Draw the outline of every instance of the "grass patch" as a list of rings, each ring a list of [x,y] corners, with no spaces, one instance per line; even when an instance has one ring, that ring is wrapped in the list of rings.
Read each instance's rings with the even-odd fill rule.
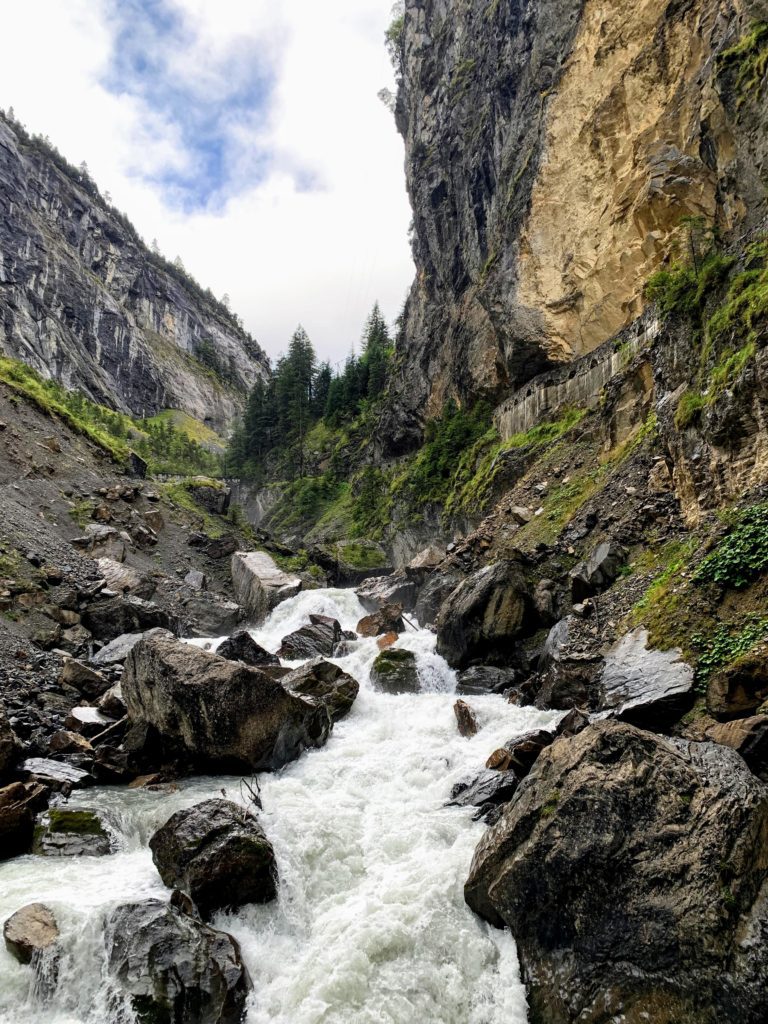
[[[337,545],[340,559],[354,568],[365,569],[381,568],[387,565],[387,558],[379,548],[361,543],[349,542]]]
[[[747,34],[732,47],[722,52],[717,58],[717,69],[720,74],[727,71],[736,72],[735,90],[739,95],[738,106],[742,105],[748,95],[752,93],[759,93],[765,84],[768,67],[768,22],[757,21],[752,23]]]
[[[732,663],[745,654],[762,641],[768,639],[768,617],[755,614],[748,617],[746,624],[739,627],[732,624],[721,624],[711,631],[694,633],[691,638],[691,643],[697,654],[696,676],[699,683],[704,684],[715,669],[721,668]]]

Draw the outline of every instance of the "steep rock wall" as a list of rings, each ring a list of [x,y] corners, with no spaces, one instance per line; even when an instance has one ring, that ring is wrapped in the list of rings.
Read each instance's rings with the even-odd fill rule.
[[[269,362],[261,349],[221,310],[188,287],[182,277],[168,273],[98,195],[92,193],[40,146],[29,141],[8,122],[0,118],[0,350],[100,402],[137,415],[151,415],[165,408],[180,408],[225,433],[255,380],[266,373]]]
[[[402,75],[395,116],[405,141],[407,182],[414,211],[413,251],[418,272],[408,302],[392,391],[394,413],[384,419],[389,451],[403,450],[417,438],[425,419],[437,412],[447,396],[501,398],[547,367],[595,349],[641,312],[643,285],[654,268],[681,244],[680,219],[700,215],[726,232],[764,215],[768,174],[768,113],[760,88],[744,89],[737,70],[717,58],[747,34],[753,21],[768,16],[765,0],[685,0],[664,5],[645,0],[628,7],[600,0],[407,0],[399,47]]]

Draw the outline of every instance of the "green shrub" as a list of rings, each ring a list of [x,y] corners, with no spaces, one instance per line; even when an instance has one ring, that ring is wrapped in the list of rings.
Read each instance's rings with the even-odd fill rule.
[[[768,22],[756,22],[752,23],[747,34],[732,47],[722,52],[717,59],[718,73],[728,70],[736,70],[735,91],[740,94],[740,105],[749,92],[759,92],[765,83],[768,66]]]
[[[674,419],[675,425],[679,430],[684,430],[699,420],[701,412],[705,405],[705,399],[700,393],[693,391],[687,391],[681,396],[676,410]]]
[[[696,579],[705,582],[713,582],[725,587],[740,589],[746,586],[768,568],[768,503],[754,506],[743,511],[738,517],[736,524],[726,538],[701,563],[696,573]]]
[[[758,643],[768,638],[768,618],[756,616],[752,616],[744,627],[737,631],[732,626],[721,624],[709,633],[697,633],[692,636],[691,643],[698,655],[696,673],[699,680],[704,683],[714,670],[731,663],[749,651]]]

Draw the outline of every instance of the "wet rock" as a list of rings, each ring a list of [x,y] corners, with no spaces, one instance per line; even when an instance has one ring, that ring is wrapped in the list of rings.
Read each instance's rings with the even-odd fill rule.
[[[256,642],[247,630],[238,630],[221,643],[217,649],[216,654],[229,660],[242,662],[253,667],[279,666],[280,661],[277,656],[267,651]]]
[[[64,662],[59,677],[59,682],[68,686],[73,686],[86,700],[96,700],[110,688],[110,681],[99,672],[93,669],[76,659],[69,659]]]
[[[86,771],[62,762],[44,758],[30,758],[22,762],[19,770],[32,782],[36,782],[55,790],[67,793],[73,788],[86,786],[92,783],[92,776]]]
[[[368,612],[375,612],[388,605],[395,604],[407,611],[414,608],[420,587],[418,579],[408,575],[404,570],[388,576],[372,577],[364,580],[354,591],[361,603]]]
[[[315,622],[300,628],[282,639],[281,647],[278,651],[278,657],[290,661],[297,661],[324,655],[328,657],[332,656],[335,648],[341,639],[341,626],[335,619],[329,622]]]
[[[661,651],[648,648],[648,633],[643,627],[626,634],[607,654],[599,681],[600,694],[598,706],[599,711],[641,727],[660,729],[675,721],[689,708],[693,698],[694,671],[682,658],[680,650]]]
[[[377,638],[377,647],[380,651],[392,646],[397,642],[398,634],[394,632],[390,632],[382,635]]]
[[[714,717],[725,720],[751,715],[757,710],[768,697],[768,657],[764,649],[758,649],[756,652],[745,654],[730,665],[714,672],[709,679],[707,690],[707,708]]]
[[[224,799],[212,799],[176,813],[151,837],[149,844],[155,864],[165,885],[181,890],[190,896],[203,918],[207,919],[217,910],[237,907],[250,903],[265,903],[277,898],[277,875],[274,852],[258,820],[240,806]]]
[[[298,576],[292,576],[280,570],[272,558],[265,551],[257,552],[237,552],[232,556],[231,567],[233,586],[236,599],[243,608],[251,622],[258,624],[281,602],[298,594],[304,585]]]
[[[471,737],[477,734],[478,728],[476,717],[471,707],[465,701],[459,700],[454,703],[454,713],[456,717],[459,733],[465,737]]]
[[[437,652],[443,656],[451,667],[464,668],[475,662],[508,666],[514,653],[514,642],[532,633],[537,623],[526,581],[518,561],[505,560],[486,567],[474,573],[456,588],[442,605],[437,622]]]
[[[239,946],[231,936],[211,928],[176,908],[156,899],[143,902],[123,905],[113,912],[108,922],[105,936],[110,973],[131,999],[134,1011],[140,1019],[168,1024],[241,1024],[245,1010],[245,1002],[251,983],[242,961]]]
[[[706,731],[706,738],[712,741],[736,750],[755,774],[763,778],[768,774],[768,716],[762,714],[710,726]]]
[[[393,632],[399,634],[405,632],[405,626],[402,616],[402,608],[398,605],[386,605],[362,618],[356,626],[356,633],[363,637],[373,637]]]
[[[572,599],[574,603],[582,602],[608,589],[617,577],[626,557],[626,551],[618,544],[612,541],[599,544],[586,561],[580,563],[570,573]]]
[[[760,895],[768,876],[768,792],[734,751],[712,744],[666,739],[621,722],[605,721],[590,726],[575,737],[555,741],[541,756],[496,825],[480,840],[464,892],[471,908],[494,925],[512,928],[529,996],[530,1020],[536,1024],[569,1024],[576,1019],[607,1023],[616,1018],[701,1024],[735,1020],[757,1024],[766,1013],[768,909]]]
[[[212,514],[219,515],[225,515],[229,508],[231,497],[231,490],[226,486],[209,482],[191,482],[188,487],[188,491],[195,502]]]
[[[133,647],[145,636],[149,636],[165,632],[158,629],[145,632],[122,634],[107,644],[91,658],[91,663],[100,668],[104,668],[119,664],[125,661]]]
[[[331,718],[334,722],[345,716],[350,710],[359,692],[359,685],[356,680],[336,665],[321,658],[316,658],[283,676],[280,681],[287,690],[300,695],[318,699],[326,705]]]
[[[170,615],[156,604],[137,597],[112,597],[107,596],[98,599],[90,604],[83,614],[83,622],[97,640],[110,641],[125,634],[143,632],[154,628],[173,629],[175,623]]]
[[[214,593],[201,592],[184,603],[184,613],[188,626],[186,635],[198,637],[220,636],[232,633],[244,617],[243,609],[235,602],[224,599]]]
[[[517,670],[490,666],[473,666],[458,673],[457,693],[464,695],[480,695],[494,693],[502,693],[513,687],[518,675]]]
[[[433,573],[429,577],[420,590],[414,610],[414,615],[422,627],[430,626],[436,621],[440,608],[452,592],[464,578],[464,574],[456,568],[449,568]]]
[[[29,852],[32,845],[35,815],[47,803],[48,788],[40,784],[15,782],[0,789],[0,861]]]
[[[512,799],[519,785],[519,780],[513,771],[499,771],[486,769],[457,783],[451,791],[450,806],[471,806],[479,809],[474,819],[490,820],[498,812],[498,808]]]
[[[419,692],[420,687],[415,654],[409,651],[393,647],[385,650],[378,655],[371,668],[371,681],[375,689],[391,694],[412,693]]]
[[[144,638],[129,654],[122,680],[123,695],[132,723],[150,725],[169,754],[189,758],[198,766],[262,769],[275,769],[296,758],[305,748],[323,745],[331,725],[326,707],[288,692],[281,684],[258,669],[232,662],[184,643],[167,633]]]
[[[30,964],[35,956],[51,950],[57,942],[60,934],[53,912],[43,903],[33,903],[21,908],[5,921],[3,928],[3,934],[6,947],[12,956],[21,964]]]
[[[102,856],[112,853],[112,841],[101,820],[94,811],[83,809],[74,809],[59,807],[52,807],[40,816],[35,825],[33,843],[33,853],[50,857],[75,856]]]
[[[504,747],[510,752],[510,758],[504,769],[510,768],[515,771],[519,778],[524,778],[530,771],[533,765],[543,750],[553,742],[555,734],[550,731],[541,729],[531,731],[508,742]]]

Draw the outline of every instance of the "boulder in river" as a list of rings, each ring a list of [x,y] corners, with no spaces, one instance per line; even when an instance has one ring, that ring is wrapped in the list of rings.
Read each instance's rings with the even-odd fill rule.
[[[265,903],[277,898],[277,875],[274,852],[259,822],[239,805],[225,799],[211,799],[176,813],[152,836],[149,843],[155,864],[164,883],[171,888],[178,888],[190,896],[203,917],[208,918],[217,910],[242,906],[249,903]]]
[[[390,647],[381,652],[374,661],[371,670],[371,681],[375,689],[391,694],[412,693],[419,692],[420,687],[415,654],[409,651],[395,647]]]
[[[151,726],[168,756],[185,758],[199,768],[245,768],[255,771],[276,769],[297,757],[305,748],[321,746],[327,738],[332,722],[324,704],[292,693],[263,671],[218,657],[165,633],[145,638],[130,651],[122,681],[123,697],[132,723]]]
[[[243,609],[236,602],[225,599],[218,594],[207,592],[201,592],[195,594],[184,603],[184,616],[188,625],[186,635],[197,637],[219,636],[233,632],[244,617]]]
[[[405,626],[402,616],[402,608],[398,605],[386,605],[362,618],[356,626],[356,633],[363,637],[374,637],[393,632],[399,634],[405,632]]]
[[[470,806],[479,809],[473,818],[488,820],[493,818],[498,812],[499,807],[512,799],[519,785],[519,781],[514,771],[499,771],[484,769],[477,774],[457,783],[451,791],[450,806]]]
[[[106,940],[109,969],[116,982],[128,996],[139,1020],[167,1024],[240,1024],[244,1016],[246,999],[251,985],[237,942],[228,934],[214,929],[169,904],[155,899],[118,906],[107,923]]]
[[[350,710],[359,692],[359,685],[353,677],[346,673],[338,666],[321,658],[315,658],[284,676],[279,680],[285,688],[294,693],[322,701],[326,706],[331,718],[334,722],[345,716]]]
[[[245,610],[247,616],[252,623],[258,624],[281,602],[298,594],[303,586],[302,580],[297,576],[290,575],[279,568],[270,555],[262,551],[255,552],[236,552],[231,558],[231,570],[234,592],[237,601]]]
[[[454,713],[456,717],[458,729],[461,735],[468,738],[476,735],[478,728],[477,720],[474,712],[470,706],[463,700],[457,700],[454,705]]]
[[[51,807],[48,811],[44,812],[35,824],[33,846],[33,853],[47,857],[78,856],[102,856],[112,853],[112,844],[108,833],[97,813],[88,809],[60,807]]]
[[[410,574],[405,571],[401,570],[389,576],[370,577],[364,580],[355,590],[357,597],[368,612],[375,612],[386,605],[395,604],[406,610],[410,610],[414,608],[420,587],[421,574],[415,573]]]
[[[216,653],[221,657],[234,661],[239,661],[252,667],[279,666],[280,662],[279,658],[266,650],[258,644],[247,630],[238,630],[222,642],[217,649]]]
[[[509,558],[487,566],[473,573],[454,589],[441,608],[437,622],[437,652],[443,656],[451,667],[464,668],[473,663],[508,666],[514,655],[514,643],[534,632],[537,621],[527,583],[519,563]]]
[[[14,958],[22,964],[30,964],[36,955],[53,948],[59,939],[59,929],[53,913],[47,906],[41,903],[33,903],[19,909],[6,920],[3,927],[3,934],[6,947]]]
[[[512,688],[519,674],[515,669],[481,665],[477,665],[459,672],[456,693],[463,695],[473,695],[498,694]]]
[[[453,591],[464,578],[464,574],[456,566],[447,568],[433,572],[422,586],[419,593],[414,610],[415,617],[423,627],[430,626],[436,621],[441,607]]]
[[[304,660],[318,656],[331,657],[336,646],[342,638],[342,632],[340,624],[337,620],[318,616],[312,616],[315,620],[284,637],[277,657],[290,661]]]
[[[515,935],[529,997],[531,1024],[571,1024],[575,1019],[604,1024],[620,1019],[632,1024],[648,1021],[682,1024],[714,1024],[729,1021],[757,1024],[768,1014],[768,908],[762,895],[768,880],[768,791],[734,751],[714,744],[663,738],[630,725],[609,720],[592,724],[574,737],[558,739],[544,751],[499,820],[478,845],[464,892],[470,907],[495,926],[507,925]]]

